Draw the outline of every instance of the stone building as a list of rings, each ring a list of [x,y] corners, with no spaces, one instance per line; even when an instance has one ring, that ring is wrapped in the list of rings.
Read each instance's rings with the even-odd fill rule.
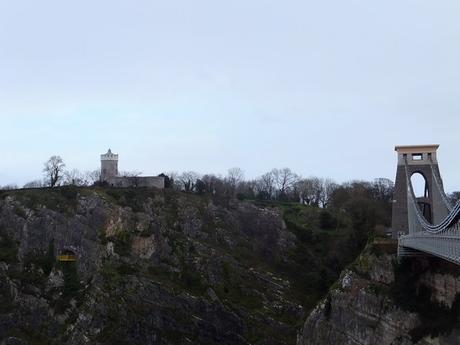
[[[164,177],[160,176],[120,176],[118,169],[118,154],[115,154],[109,149],[107,153],[101,155],[101,181],[106,182],[109,186],[116,187],[153,187],[163,189],[165,186],[165,181]]]

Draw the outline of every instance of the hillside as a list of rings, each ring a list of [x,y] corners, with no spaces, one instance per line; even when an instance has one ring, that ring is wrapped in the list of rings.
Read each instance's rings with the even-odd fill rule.
[[[323,296],[345,266],[354,259],[361,249],[351,221],[347,216],[313,207],[294,204],[246,202],[180,193],[169,190],[81,188],[61,188],[0,192],[0,344],[7,344],[232,344],[293,344],[307,314]],[[76,261],[61,262],[56,258],[65,252],[76,255]]]
[[[313,311],[308,317],[298,341],[298,345],[333,345],[337,344],[348,345],[362,344],[371,345],[452,345],[460,343],[460,305],[458,296],[460,292],[460,271],[459,267],[437,258],[429,257],[408,258],[398,262],[396,254],[396,245],[376,242],[369,245],[356,261],[345,270],[338,281],[330,290],[327,296]]]

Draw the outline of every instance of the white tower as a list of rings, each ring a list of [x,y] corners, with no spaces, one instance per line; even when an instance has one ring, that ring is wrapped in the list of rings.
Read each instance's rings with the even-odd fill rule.
[[[118,154],[116,154],[112,153],[110,149],[109,149],[107,153],[101,155],[101,181],[106,181],[111,178],[118,176]]]

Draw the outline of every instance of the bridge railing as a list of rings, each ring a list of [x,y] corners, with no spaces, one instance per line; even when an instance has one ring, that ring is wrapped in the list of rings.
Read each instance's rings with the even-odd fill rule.
[[[441,234],[434,235],[425,231],[421,231],[408,235],[400,236],[398,245],[401,247],[414,249],[423,252],[442,258],[460,265],[460,227],[456,224],[454,227],[447,229]]]

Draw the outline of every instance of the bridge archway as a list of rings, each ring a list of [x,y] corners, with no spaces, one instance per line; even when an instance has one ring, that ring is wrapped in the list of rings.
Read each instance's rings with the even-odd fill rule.
[[[412,185],[414,192],[416,198],[428,198],[430,193],[429,186],[426,178],[423,173],[417,171],[412,174],[410,181],[411,180]]]
[[[432,223],[432,208],[431,204],[430,193],[431,193],[429,184],[427,179],[423,173],[419,171],[414,171],[411,176],[410,181],[413,190],[417,201],[418,206],[422,214],[426,220],[430,223]]]

